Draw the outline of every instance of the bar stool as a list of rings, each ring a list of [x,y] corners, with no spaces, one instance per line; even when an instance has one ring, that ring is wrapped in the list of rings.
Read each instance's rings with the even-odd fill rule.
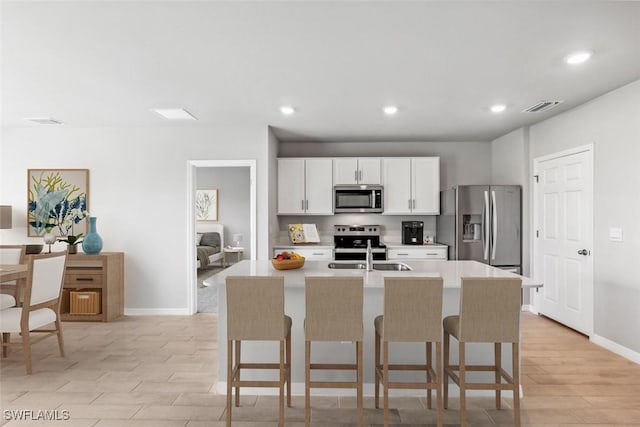
[[[336,276],[334,277],[305,277],[305,296],[306,314],[304,327],[305,331],[305,427],[310,426],[310,388],[356,388],[357,392],[358,426],[363,427],[363,352],[362,348],[363,336],[363,277]],[[311,341],[350,341],[356,343],[356,364],[311,364]],[[356,370],[356,382],[336,381],[311,381],[311,369],[326,370]]]
[[[445,361],[444,374],[444,407],[448,408],[448,380],[449,376],[460,388],[460,415],[462,427],[467,425],[465,396],[466,390],[496,390],[496,410],[501,408],[501,390],[513,390],[515,426],[520,426],[519,377],[519,326],[521,306],[521,278],[461,278],[460,307],[459,315],[449,316],[443,320],[444,336],[444,357]],[[495,361],[494,365],[467,365],[465,359],[465,346],[466,342],[485,343],[494,343]],[[494,383],[468,383],[465,377],[466,371],[483,371],[494,372],[495,379]],[[502,342],[512,342],[512,377],[502,367],[501,360]],[[450,336],[452,335],[459,341],[459,365],[449,365]]]
[[[410,277],[386,277],[384,284],[384,314],[375,318],[374,322],[375,332],[375,407],[379,409],[379,386],[382,381],[384,396],[384,427],[389,425],[388,397],[390,389],[427,389],[428,408],[431,409],[431,390],[435,389],[437,398],[437,425],[442,427],[442,379],[441,332],[443,282],[442,278]],[[426,364],[389,364],[389,342],[426,342]],[[389,377],[389,370],[410,371],[424,371],[426,375],[426,382],[390,382]],[[432,358],[432,345],[436,342],[436,370],[433,369]],[[382,363],[380,359],[381,341],[382,343]]]
[[[227,401],[226,426],[231,427],[232,397],[232,388],[235,388],[235,406],[239,406],[240,394],[240,387],[279,387],[279,426],[284,426],[284,387],[286,382],[287,406],[291,407],[291,333],[292,319],[284,314],[284,277],[262,277],[228,276],[226,280],[227,304]],[[280,341],[279,363],[241,363],[241,340]],[[279,369],[279,381],[240,380],[240,369]]]

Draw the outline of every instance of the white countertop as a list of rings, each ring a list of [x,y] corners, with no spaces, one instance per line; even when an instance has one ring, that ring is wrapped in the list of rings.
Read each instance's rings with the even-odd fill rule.
[[[307,248],[330,249],[334,249],[335,245],[333,242],[322,241],[318,243],[306,243],[296,244],[290,243],[278,244],[274,244],[273,247],[274,249],[279,248],[289,248],[293,249],[298,248]]]
[[[420,276],[439,277],[443,278],[445,288],[460,288],[461,277],[522,277],[522,288],[542,287],[541,282],[484,264],[475,261],[407,260],[402,262],[412,267],[413,271],[373,271],[369,272],[357,269],[332,269],[328,268],[329,261],[306,261],[302,268],[290,270],[276,270],[272,265],[270,260],[244,260],[203,281],[206,286],[224,284],[227,276],[233,275],[256,276],[284,276],[285,282],[285,287],[304,287],[305,276],[364,276],[365,288],[382,288],[384,283],[384,277],[407,277]],[[394,263],[394,261],[378,261],[375,263]]]
[[[441,244],[435,243],[437,244],[418,245],[414,245],[392,244],[386,244],[387,248],[390,249],[394,249],[398,248],[403,249],[427,249],[431,248],[442,249],[446,249],[449,247],[446,245]]]

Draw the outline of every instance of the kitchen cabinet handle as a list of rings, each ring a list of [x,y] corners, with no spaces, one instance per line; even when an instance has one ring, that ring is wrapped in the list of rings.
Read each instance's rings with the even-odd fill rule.
[[[304,211],[304,199],[302,199],[301,202],[301,210]]]
[[[321,256],[325,255],[322,253],[312,253],[312,255]]]
[[[411,210],[412,202],[412,200],[410,199],[409,199],[408,203],[409,202],[408,206],[409,210]]]
[[[77,276],[76,281],[92,281],[95,279],[91,278],[78,277]]]
[[[439,254],[435,253],[428,253],[425,255],[432,256],[436,256]]]
[[[305,203],[305,210],[306,210],[310,209],[308,207],[308,200],[306,200]]]
[[[359,180],[361,183],[362,179],[362,170],[359,170]]]
[[[354,170],[354,179],[356,182],[357,184],[358,180],[358,170]]]
[[[396,255],[401,256],[407,256],[410,254],[406,253],[399,253]]]
[[[415,202],[416,204],[415,199],[413,199],[413,203],[412,208],[415,209]]]

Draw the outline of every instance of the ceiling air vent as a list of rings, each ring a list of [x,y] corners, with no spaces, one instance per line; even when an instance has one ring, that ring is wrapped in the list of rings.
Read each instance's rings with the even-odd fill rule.
[[[558,100],[549,101],[551,100],[544,100],[546,101],[541,101],[534,105],[522,111],[524,113],[533,113],[545,111],[555,107],[556,106],[562,103],[564,101]]]
[[[44,125],[59,125],[63,124],[63,123],[59,121],[52,118],[42,117],[36,117],[32,118],[24,118],[24,120],[32,122],[37,124]]]

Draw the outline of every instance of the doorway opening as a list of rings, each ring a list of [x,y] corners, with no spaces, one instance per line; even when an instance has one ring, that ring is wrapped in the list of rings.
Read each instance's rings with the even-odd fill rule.
[[[221,237],[220,252],[214,259],[213,266],[208,273],[213,274],[220,271],[226,258],[227,263],[242,258],[256,260],[257,220],[256,160],[192,160],[188,162],[187,235],[188,276],[187,289],[189,313],[193,314],[198,311],[198,263],[194,241],[197,232],[206,231],[218,231]],[[214,213],[213,217],[203,221],[196,220],[196,193],[197,189],[216,190],[216,200],[213,207]],[[205,311],[215,311],[217,289],[206,289],[206,297],[215,299],[206,302]],[[230,246],[236,247],[230,255],[222,251]],[[238,252],[238,247],[242,247],[242,253]]]

